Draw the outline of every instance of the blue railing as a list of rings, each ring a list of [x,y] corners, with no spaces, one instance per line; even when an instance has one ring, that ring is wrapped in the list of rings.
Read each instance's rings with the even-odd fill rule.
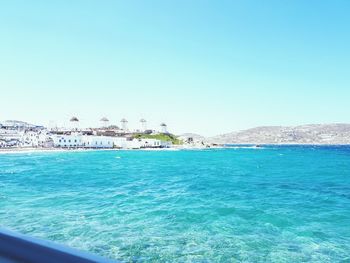
[[[42,240],[17,233],[4,229],[0,229],[0,262],[8,262],[15,263],[19,262],[32,263],[90,263],[94,262],[109,263],[116,263],[117,261],[106,259],[98,256],[61,245],[56,244],[50,241]]]

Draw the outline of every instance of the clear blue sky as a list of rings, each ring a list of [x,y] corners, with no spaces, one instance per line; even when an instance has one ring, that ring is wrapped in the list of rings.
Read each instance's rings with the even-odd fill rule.
[[[161,122],[166,122],[173,133],[194,132],[211,135],[262,125],[290,125],[312,123],[350,122],[350,1],[345,0],[253,1],[215,0],[85,1],[8,0],[0,2],[0,120],[15,119],[44,124],[54,121],[58,124],[64,124],[73,114],[80,118],[82,125],[95,125],[102,116],[107,116],[112,123],[119,124],[119,120],[124,117],[128,119],[131,127],[137,127],[139,118],[146,118],[151,126],[156,127]]]

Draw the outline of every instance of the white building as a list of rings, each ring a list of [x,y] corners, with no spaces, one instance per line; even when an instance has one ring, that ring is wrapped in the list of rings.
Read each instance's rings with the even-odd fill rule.
[[[52,136],[54,147],[67,148],[113,148],[114,144],[113,143],[113,137],[105,136],[95,136],[76,134],[73,134],[69,135],[58,135]]]
[[[127,147],[128,145],[127,138],[123,137],[113,137],[113,144],[115,148],[129,148]]]
[[[82,135],[78,134],[72,134],[70,135],[58,135],[52,136],[54,147],[67,148],[71,148],[82,147]]]
[[[0,138],[3,138],[5,140],[21,140],[22,137],[24,133],[23,131],[15,130],[0,129]]]
[[[163,143],[159,140],[157,139],[141,139],[139,140],[140,146],[140,148],[160,148],[162,144],[160,143]]]
[[[0,138],[1,142],[0,147],[9,147],[20,146],[21,142],[21,139],[24,133],[24,131],[17,130],[13,129],[10,129],[0,128]]]
[[[91,135],[74,134],[70,135],[59,135],[51,136],[53,143],[54,147],[65,148],[110,148],[129,149],[152,148],[163,148],[170,147],[171,143],[155,139],[137,139],[129,140],[124,137],[98,136]]]
[[[82,147],[89,148],[114,148],[113,137],[105,136],[91,136],[86,135],[82,136]]]
[[[21,145],[25,147],[38,147],[39,143],[39,134],[36,132],[32,131],[28,131],[24,133],[23,134],[21,140]]]
[[[172,142],[168,141],[161,141],[161,148],[168,148],[172,146]]]
[[[171,143],[163,141],[156,139],[149,139],[143,138],[145,139],[134,139],[130,141],[126,141],[125,143],[125,147],[122,148],[131,149],[152,148],[166,148],[170,146],[171,144]]]

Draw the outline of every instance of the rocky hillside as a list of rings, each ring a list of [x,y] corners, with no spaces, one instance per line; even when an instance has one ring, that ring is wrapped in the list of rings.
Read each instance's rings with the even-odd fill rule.
[[[350,144],[350,124],[311,124],[313,125],[290,126],[263,126],[250,129],[216,136],[207,139],[208,142],[222,144]]]

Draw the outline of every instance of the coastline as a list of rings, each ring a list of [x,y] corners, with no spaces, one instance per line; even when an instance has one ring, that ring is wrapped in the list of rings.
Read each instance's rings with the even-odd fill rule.
[[[22,153],[47,152],[83,152],[88,151],[105,150],[111,151],[116,150],[120,150],[118,149],[112,148],[114,149],[89,149],[79,148],[75,149],[61,148],[30,148],[24,147],[26,148],[17,147],[19,148],[0,148],[0,154]]]
[[[296,146],[325,147],[329,147],[350,146],[350,144],[308,144],[292,143],[286,144],[279,143],[281,144],[227,144],[219,145],[208,147],[199,147],[195,145],[177,145],[172,147],[166,148],[134,148],[136,149],[128,148],[66,148],[46,148],[24,147],[4,148],[0,148],[0,154],[32,153],[69,152],[79,152],[102,151],[169,151],[192,150],[222,149],[239,148],[252,148],[257,149],[267,147],[281,147]]]
[[[147,148],[133,149],[105,148],[53,148],[26,148],[17,147],[15,148],[0,148],[0,154],[6,154],[27,153],[39,153],[48,152],[46,153],[53,152],[80,152],[101,151],[171,151],[188,150],[207,149],[209,148],[187,147],[181,147],[159,148]],[[225,148],[223,147],[218,147],[221,148]]]

